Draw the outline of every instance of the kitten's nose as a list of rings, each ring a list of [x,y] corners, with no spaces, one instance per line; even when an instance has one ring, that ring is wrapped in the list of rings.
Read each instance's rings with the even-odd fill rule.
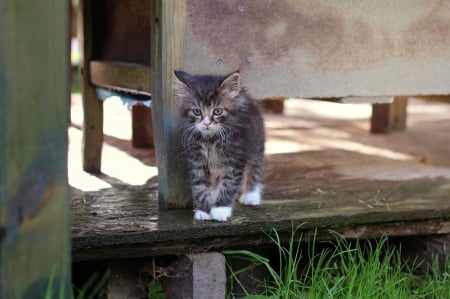
[[[211,121],[210,121],[209,117],[205,117],[203,121],[203,125],[207,128],[211,125]]]

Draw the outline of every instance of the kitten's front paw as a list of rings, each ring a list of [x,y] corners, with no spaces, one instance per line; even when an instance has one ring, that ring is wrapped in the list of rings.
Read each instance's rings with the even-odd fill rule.
[[[210,220],[212,219],[210,214],[209,214],[205,212],[200,210],[196,210],[194,215],[194,219],[199,220]]]
[[[239,199],[239,201],[241,204],[248,205],[253,205],[253,206],[262,204],[261,203],[261,189],[258,185],[253,191],[243,194]]]
[[[211,209],[210,214],[212,219],[218,221],[226,221],[231,217],[232,213],[232,208],[230,207],[215,207]]]

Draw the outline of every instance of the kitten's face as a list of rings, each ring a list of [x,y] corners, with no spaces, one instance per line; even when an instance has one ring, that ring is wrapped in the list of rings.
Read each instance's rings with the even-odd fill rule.
[[[191,108],[188,113],[191,118],[196,129],[200,132],[205,136],[212,136],[216,134],[224,126],[223,122],[222,122],[228,113],[227,110],[219,103],[216,105],[196,105]]]
[[[183,120],[183,126],[189,126],[189,131],[194,130],[200,133],[205,137],[212,137],[225,131],[230,113],[238,106],[238,100],[236,100],[240,92],[239,79],[239,73],[235,72],[226,77],[208,76],[193,76],[183,72],[175,71],[175,94],[178,99],[178,107]]]

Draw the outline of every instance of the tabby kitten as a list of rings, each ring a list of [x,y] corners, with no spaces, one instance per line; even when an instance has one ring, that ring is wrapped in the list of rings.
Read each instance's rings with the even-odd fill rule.
[[[188,175],[194,203],[195,214],[194,218],[198,220],[207,220],[226,221],[231,217],[234,202],[237,198],[244,205],[260,205],[261,201],[265,136],[263,119],[258,106],[241,85],[239,72],[234,72],[226,76],[200,75],[192,75],[182,71],[175,71],[175,94],[181,119],[181,140],[184,157],[187,163]]]

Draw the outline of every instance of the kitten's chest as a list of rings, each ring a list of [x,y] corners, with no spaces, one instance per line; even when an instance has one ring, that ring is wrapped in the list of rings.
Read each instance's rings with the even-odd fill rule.
[[[212,143],[206,143],[200,144],[200,154],[202,159],[206,165],[210,168],[221,168],[226,165],[225,164],[225,158],[222,151],[220,149],[219,145],[216,142]]]
[[[225,174],[227,167],[225,158],[223,154],[217,145],[213,143],[214,144],[202,144],[200,152],[202,157],[205,172],[204,172],[211,186],[217,186],[221,181]]]

